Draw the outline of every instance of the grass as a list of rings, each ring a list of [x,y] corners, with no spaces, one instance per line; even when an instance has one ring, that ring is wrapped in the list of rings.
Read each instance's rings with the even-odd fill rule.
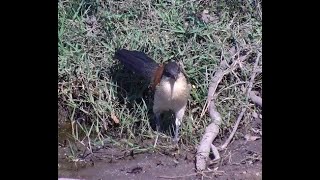
[[[199,143],[206,126],[211,121],[208,115],[200,118],[200,114],[205,102],[211,75],[222,59],[230,61],[231,57],[230,50],[234,46],[242,55],[250,51],[251,53],[242,68],[225,77],[218,87],[219,95],[216,105],[224,120],[220,137],[228,135],[242,106],[246,104],[244,88],[249,79],[257,52],[262,52],[262,34],[261,3],[256,0],[195,1],[167,0],[147,1],[119,0],[105,1],[83,0],[59,0],[58,5],[58,45],[59,53],[58,58],[59,86],[58,90],[59,106],[67,114],[64,120],[71,124],[69,140],[77,142],[82,146],[91,150],[95,147],[106,142],[126,148],[144,149],[142,141],[154,138],[152,107],[152,95],[148,95],[147,85],[137,78],[123,70],[113,58],[115,48],[124,48],[144,51],[157,62],[161,63],[172,59],[176,59],[182,62],[193,88],[181,131],[181,144],[192,147]],[[160,147],[166,147],[170,145],[170,134],[162,135]],[[262,91],[262,74],[255,79],[254,90]],[[201,18],[204,10],[208,11],[211,21],[207,22]],[[248,114],[243,122],[248,124],[250,119]],[[251,111],[261,111],[250,105]],[[114,122],[115,116],[119,121],[119,125]]]

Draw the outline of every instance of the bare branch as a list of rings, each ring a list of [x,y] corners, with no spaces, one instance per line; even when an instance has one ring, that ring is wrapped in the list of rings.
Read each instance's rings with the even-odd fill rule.
[[[220,150],[222,150],[226,148],[231,141],[237,129],[244,114],[246,110],[246,108],[242,108],[242,110],[239,116],[238,117],[236,122],[231,133],[228,138],[225,142],[220,148]],[[250,80],[247,91],[246,97],[246,101],[248,101],[249,97],[250,96],[254,81],[256,73],[256,70],[258,66],[259,60],[261,55],[262,54],[258,53],[257,58],[254,65]]]
[[[212,119],[212,123],[208,125],[198,147],[196,158],[196,169],[199,171],[203,171],[206,167],[206,162],[210,152],[210,148],[212,149],[214,154],[215,158],[220,157],[219,152],[215,150],[215,145],[213,149],[211,145],[214,139],[215,139],[219,132],[220,127],[222,120],[220,113],[216,110],[216,107],[214,101],[214,95],[218,85],[222,79],[223,77],[227,72],[225,64],[224,65],[221,61],[220,70],[219,68],[213,77],[212,77],[208,92],[208,96],[207,101],[209,106],[209,110],[210,118]]]

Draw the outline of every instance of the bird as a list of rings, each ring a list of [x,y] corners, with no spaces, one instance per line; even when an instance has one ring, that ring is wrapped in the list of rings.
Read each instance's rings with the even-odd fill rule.
[[[138,50],[118,49],[115,53],[114,57],[120,61],[125,67],[136,74],[140,75],[148,80],[149,80],[151,90],[154,92],[153,103],[153,112],[155,116],[155,120],[157,135],[154,145],[155,147],[158,139],[158,134],[160,126],[161,116],[162,113],[170,110],[174,112],[175,118],[175,133],[173,141],[177,143],[179,140],[179,132],[180,128],[187,106],[188,101],[190,94],[190,86],[187,79],[186,75],[181,66],[175,61],[170,61],[163,63],[158,63],[151,58],[143,52]]]

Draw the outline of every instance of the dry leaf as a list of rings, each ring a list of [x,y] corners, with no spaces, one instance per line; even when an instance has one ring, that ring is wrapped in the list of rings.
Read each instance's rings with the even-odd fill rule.
[[[236,54],[236,50],[235,46],[232,46],[229,51],[230,55],[232,56]]]
[[[253,113],[252,111],[252,115],[254,118],[258,118],[258,114],[254,111]]]
[[[111,112],[111,118],[117,125],[119,123],[119,119],[115,116],[114,112]]]
[[[99,25],[95,16],[90,16],[92,17],[87,17],[85,21],[86,22],[86,26],[87,34],[86,36],[96,36],[96,33],[97,35]]]
[[[207,10],[203,10],[203,14],[208,14],[210,12]]]
[[[208,10],[203,10],[203,11],[201,15],[201,20],[205,22],[205,23],[217,21],[217,17],[212,16],[210,15]]]
[[[262,135],[262,131],[258,129],[257,130],[253,128],[250,129],[255,133],[260,134],[261,137]]]
[[[244,56],[240,56],[239,59],[240,63],[241,62],[245,60],[247,56],[245,54]],[[243,64],[238,64],[241,65]]]
[[[241,87],[240,87],[242,92],[245,93],[247,90],[245,86],[241,85]]]
[[[245,134],[245,139],[248,141],[254,141],[260,139],[260,137],[258,136],[253,136],[249,134],[247,134],[246,136]]]

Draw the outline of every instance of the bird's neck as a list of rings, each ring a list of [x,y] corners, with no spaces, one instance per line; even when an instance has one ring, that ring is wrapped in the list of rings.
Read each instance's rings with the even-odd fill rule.
[[[154,77],[152,80],[152,90],[155,90],[156,86],[160,83],[163,73],[164,69],[164,66],[162,65],[160,65],[156,70],[153,77]]]

